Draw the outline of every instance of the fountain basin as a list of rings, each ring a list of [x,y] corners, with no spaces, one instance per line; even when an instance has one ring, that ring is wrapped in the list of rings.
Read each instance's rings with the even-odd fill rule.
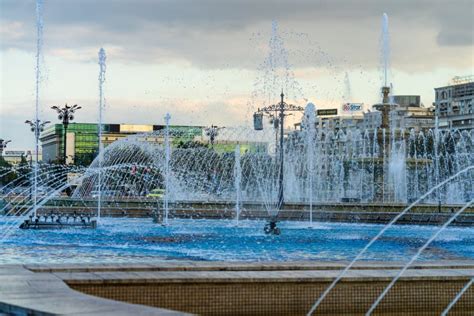
[[[308,222],[294,221],[279,221],[278,226],[281,230],[281,236],[266,235],[263,230],[266,220],[242,220],[237,223],[235,220],[171,219],[168,226],[157,225],[149,218],[102,218],[97,229],[37,230],[21,230],[14,228],[11,235],[3,241],[0,250],[0,264],[57,263],[131,263],[145,261],[166,260],[225,261],[282,261],[307,260],[320,261],[351,260],[384,226],[373,224],[323,223],[314,223],[311,227]],[[437,226],[399,225],[388,230],[369,250],[363,259],[371,261],[375,260],[391,262],[408,259],[436,230]],[[465,259],[474,260],[474,228],[450,227],[422,255],[421,260],[454,260]],[[2,217],[0,223],[6,227],[15,223],[16,217]]]

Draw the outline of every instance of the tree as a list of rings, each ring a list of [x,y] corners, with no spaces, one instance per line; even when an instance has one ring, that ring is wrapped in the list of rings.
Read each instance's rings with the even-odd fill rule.
[[[11,164],[6,161],[5,160],[1,155],[0,158],[0,183],[2,186],[7,184],[16,179],[18,177],[17,176]]]
[[[31,172],[31,168],[28,163],[25,156],[22,153],[21,158],[21,160],[18,166],[17,171],[18,177],[23,177],[22,180],[22,182],[26,185],[30,185],[30,182],[29,175]]]

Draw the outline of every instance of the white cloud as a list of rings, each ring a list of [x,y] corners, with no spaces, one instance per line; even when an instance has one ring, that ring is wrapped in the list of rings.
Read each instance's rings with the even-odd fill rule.
[[[0,38],[3,40],[8,41],[12,41],[19,40],[25,37],[26,34],[23,23],[19,21],[6,21],[8,22],[0,23]]]

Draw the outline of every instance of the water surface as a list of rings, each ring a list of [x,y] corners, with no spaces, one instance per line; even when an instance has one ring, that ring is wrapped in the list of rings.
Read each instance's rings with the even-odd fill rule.
[[[28,230],[14,229],[8,239],[0,242],[0,264],[21,263],[118,263],[151,262],[159,260],[181,259],[192,260],[255,261],[334,260],[350,260],[382,229],[383,225],[330,223],[316,223],[310,229],[307,222],[282,222],[278,224],[283,233],[279,236],[264,235],[263,231],[264,221],[241,221],[237,226],[234,220],[170,220],[170,225],[166,227],[152,223],[151,219],[103,218],[97,229]],[[385,261],[406,260],[435,232],[436,226],[394,226],[365,253],[364,260],[381,260]],[[422,255],[420,260],[441,259],[474,259],[474,228],[459,228],[453,227],[446,230]],[[0,231],[4,231],[12,219],[3,217],[0,221]]]

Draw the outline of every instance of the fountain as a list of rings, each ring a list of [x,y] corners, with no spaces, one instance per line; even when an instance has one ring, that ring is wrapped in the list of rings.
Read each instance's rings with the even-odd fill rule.
[[[314,104],[308,103],[305,109],[302,125],[305,133],[305,142],[307,161],[307,165],[308,187],[307,191],[309,207],[309,220],[311,226],[313,223],[313,189],[314,167],[314,145],[316,133],[316,116],[316,108]]]
[[[105,104],[103,86],[105,81],[106,63],[106,56],[105,51],[102,47],[98,52],[99,62],[99,69],[100,69],[98,78],[99,82],[99,116],[98,137],[99,141],[98,162],[99,173],[98,174],[98,184],[97,207],[97,220],[100,221],[101,209],[101,201],[102,191],[101,180],[102,176],[100,171],[102,166],[103,152],[102,134],[103,110]]]
[[[170,169],[170,161],[171,153],[170,140],[170,136],[169,132],[170,126],[169,124],[171,117],[168,112],[165,117],[165,124],[166,122],[164,139],[165,141],[165,162],[164,171],[165,185],[164,208],[165,213],[164,220],[164,224],[168,226],[169,208],[169,204],[170,182],[170,176],[171,178]]]
[[[386,225],[380,230],[376,236],[371,239],[357,255],[341,272],[330,285],[322,294],[316,301],[311,308],[307,315],[312,315],[316,310],[329,293],[349,270],[354,266],[355,262],[361,259],[363,254],[394,224],[405,214],[410,210],[417,204],[436,190],[440,187],[448,183],[452,180],[458,178],[461,174],[466,174],[470,175],[470,171],[474,170],[474,164],[468,167],[458,172],[458,173],[447,179],[431,189],[410,205],[396,216]],[[463,207],[460,212],[464,211]],[[469,205],[473,203],[470,202]]]
[[[346,102],[351,102],[352,100],[351,86],[348,72],[345,72],[344,83],[344,89],[345,87],[343,98]]]
[[[441,316],[447,316],[448,314],[455,305],[459,300],[474,283],[474,278],[473,278],[468,282],[467,282],[465,286],[461,289],[454,299],[450,302],[446,308],[442,313]]]
[[[474,199],[469,202],[454,214],[452,215],[450,219],[446,222],[437,230],[435,234],[428,239],[422,247],[418,249],[417,253],[413,256],[397,274],[390,283],[384,290],[377,298],[370,308],[366,314],[368,316],[372,314],[375,309],[385,296],[390,290],[396,282],[403,274],[419,257],[424,250],[445,230],[458,216],[474,203]]]
[[[33,186],[34,190],[33,194],[34,198],[33,200],[34,204],[34,214],[36,217],[37,201],[38,187],[38,183],[39,145],[39,138],[40,120],[39,116],[40,106],[40,92],[41,70],[42,47],[43,45],[43,0],[36,0],[36,27],[37,31],[36,50],[35,88],[35,120],[33,126],[34,126],[35,144],[35,162],[34,167]]]
[[[315,205],[338,203],[355,203],[348,200],[343,200],[344,196],[357,197],[361,202],[386,204],[401,201],[414,201],[430,188],[431,184],[440,182],[468,166],[474,164],[473,157],[469,154],[473,141],[470,134],[455,132],[444,132],[441,137],[455,142],[449,151],[440,147],[436,148],[428,144],[433,143],[432,133],[428,132],[428,136],[412,131],[410,137],[399,140],[396,147],[386,154],[390,159],[379,157],[384,151],[371,130],[334,134],[330,132],[307,129],[290,133],[284,142],[285,150],[283,189],[286,204],[307,204],[310,209]],[[237,198],[239,203],[261,203],[270,216],[276,215],[280,192],[278,186],[280,179],[279,160],[272,150],[274,142],[272,131],[253,131],[249,129],[228,127],[220,132],[219,139],[224,143],[233,144],[234,153],[218,152],[218,148],[208,148],[204,138],[170,131],[170,149],[169,160],[170,172],[169,181],[172,185],[169,194],[170,201],[211,201],[219,202],[236,201],[236,190],[240,192]],[[135,164],[134,172],[116,169],[115,174],[105,175],[101,185],[103,190],[116,192],[117,198],[133,198],[146,201],[146,190],[153,190],[165,173],[167,145],[151,143],[147,139],[168,139],[163,130],[147,134],[132,136],[114,143],[105,149],[103,166]],[[441,203],[462,203],[472,195],[470,176],[466,175],[460,178],[455,192],[449,187],[440,188]],[[74,193],[74,198],[89,198],[98,180],[87,171],[86,178]],[[427,143],[426,151],[422,148],[417,148],[416,159],[409,148],[420,142]],[[383,170],[389,170],[390,186],[382,187]],[[239,157],[235,152],[237,144],[242,148],[249,148]],[[432,160],[436,155],[442,158],[438,170]],[[437,198],[430,197],[425,203],[439,204]],[[241,176],[238,182],[238,166],[237,161],[241,161]],[[133,194],[123,189],[127,187],[135,187]],[[99,161],[94,161],[90,168],[95,168]],[[143,176],[147,167],[150,171],[147,177]],[[135,174],[141,174],[138,184]],[[193,143],[193,148],[185,145]]]
[[[72,198],[81,201],[97,197],[97,216],[99,220],[102,212],[102,192],[113,192],[116,207],[127,213],[126,199],[147,204],[150,190],[164,188],[164,221],[168,223],[169,209],[179,203],[206,203],[210,201],[221,205],[235,200],[236,218],[240,218],[242,208],[250,204],[259,205],[273,221],[288,210],[307,209],[310,223],[314,221],[314,209],[340,204],[342,208],[351,208],[354,203],[371,203],[384,208],[386,204],[403,204],[415,200],[432,187],[474,163],[472,154],[473,134],[465,131],[405,130],[395,128],[390,122],[390,89],[388,85],[389,59],[388,18],[384,13],[382,27],[382,52],[384,81],[382,103],[373,106],[381,113],[381,127],[373,129],[330,130],[314,128],[314,105],[310,104],[305,108],[287,103],[282,92],[280,103],[271,104],[271,95],[282,86],[295,94],[299,93],[288,62],[288,53],[278,32],[277,24],[273,23],[268,55],[263,64],[264,75],[260,92],[252,95],[253,102],[260,98],[264,106],[255,111],[256,132],[243,127],[220,128],[219,137],[236,151],[239,144],[240,152],[235,151],[232,159],[229,152],[216,150],[211,136],[211,147],[207,146],[203,136],[187,135],[170,130],[168,117],[165,130],[141,135],[135,135],[114,143],[104,150],[101,145],[101,126],[99,129],[99,155],[89,168],[80,175],[83,179],[78,185]],[[473,184],[467,175],[457,183],[438,189],[436,198],[428,197],[427,204],[463,203],[471,197]],[[99,49],[99,127],[103,119],[105,68],[105,50]],[[290,112],[304,112],[302,130],[285,130],[284,117]],[[273,129],[262,131],[264,114],[270,118]],[[350,88],[346,72],[346,98],[350,97]],[[148,141],[150,139],[163,139],[164,143]],[[318,220],[324,219],[324,213],[317,213]],[[104,174],[103,170],[109,170],[111,174]],[[30,209],[25,206],[23,213]]]
[[[168,259],[242,261],[346,260],[351,262],[341,270],[309,311],[310,316],[358,260],[400,261],[412,255],[416,243],[426,237],[427,241],[400,271],[371,307],[370,314],[396,281],[419,258],[427,260],[455,257],[474,258],[474,251],[468,247],[474,239],[472,228],[447,228],[451,224],[473,226],[472,215],[462,218],[461,213],[473,209],[474,133],[464,131],[431,129],[419,131],[395,128],[389,115],[393,107],[392,87],[388,80],[389,64],[388,17],[384,13],[382,32],[383,77],[382,102],[373,107],[380,112],[381,124],[380,128],[337,130],[316,127],[316,106],[300,96],[292,77],[286,50],[275,22],[272,26],[269,56],[264,60],[262,86],[258,93],[252,94],[252,101],[259,104],[254,115],[255,129],[241,126],[212,127],[198,134],[184,131],[170,125],[171,116],[166,113],[164,129],[130,136],[103,147],[102,136],[106,58],[104,49],[99,49],[99,154],[88,168],[35,163],[34,168],[0,169],[0,177],[15,174],[17,178],[3,186],[0,224],[1,262],[16,263],[14,254],[22,251],[24,263],[94,261],[135,263],[138,259]],[[97,228],[94,232],[74,230],[38,233],[15,229],[20,228]],[[462,241],[447,241],[430,252],[428,247],[443,231],[453,234]],[[284,124],[286,115],[302,114],[301,129],[289,129]],[[446,309],[446,314],[473,283],[471,279]],[[401,226],[396,223],[443,225],[432,234],[433,227]],[[345,101],[351,100],[349,78],[346,72]],[[59,194],[67,187],[74,188],[73,196],[67,198]],[[37,109],[39,101],[39,60],[37,70]],[[45,255],[38,258],[37,247],[43,247]],[[282,89],[290,98],[281,93],[279,102],[273,103]],[[62,180],[69,174],[75,174],[66,183]],[[149,217],[165,225],[153,225]],[[39,34],[37,61],[41,48]],[[98,228],[94,216],[101,221]],[[451,213],[446,208],[457,208]],[[352,222],[342,224],[333,221]]]
[[[235,148],[234,155],[235,155],[234,168],[234,176],[235,198],[235,202],[236,222],[238,223],[240,215],[241,209],[241,199],[242,201],[241,192],[241,181],[242,177],[241,156],[241,149],[239,144],[237,144]]]

